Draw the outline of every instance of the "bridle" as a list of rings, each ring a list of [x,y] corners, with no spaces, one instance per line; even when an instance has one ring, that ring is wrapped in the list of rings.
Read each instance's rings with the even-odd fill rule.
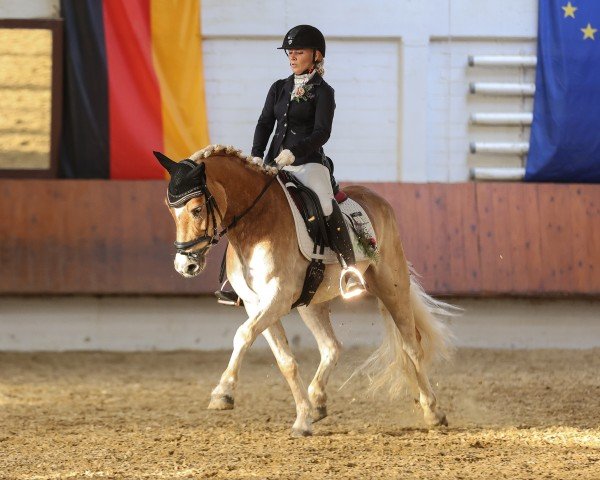
[[[222,221],[223,217],[221,212],[215,199],[206,186],[206,181],[201,186],[199,196],[204,196],[205,200],[203,206],[206,210],[207,214],[206,219],[206,226],[204,230],[204,234],[190,241],[184,242],[179,242],[175,241],[174,244],[178,253],[197,261],[202,258],[211,246],[217,244],[221,237],[225,233],[217,231],[217,225],[215,211],[218,214],[219,220]],[[206,241],[207,243],[201,248],[191,252],[186,250]],[[212,223],[212,235],[209,234],[209,223]]]
[[[278,175],[274,175],[267,183],[249,207],[239,214],[234,216],[231,222],[225,227],[218,232],[215,211],[221,221],[223,220],[223,216],[214,197],[209,190],[206,181],[206,176],[203,175],[198,194],[191,198],[204,196],[205,200],[203,205],[206,209],[207,214],[206,221],[206,226],[202,235],[192,240],[185,242],[179,242],[175,241],[174,245],[178,253],[196,261],[203,257],[212,246],[217,244],[222,237],[230,230],[235,227],[240,220],[256,205],[276,179]],[[207,242],[202,248],[190,252],[187,250],[203,242]],[[209,232],[209,223],[212,223],[212,236]]]

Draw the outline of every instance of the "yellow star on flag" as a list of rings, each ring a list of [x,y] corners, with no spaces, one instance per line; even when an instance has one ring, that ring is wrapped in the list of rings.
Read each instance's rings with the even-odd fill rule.
[[[578,8],[573,6],[569,0],[568,5],[560,7],[564,10],[564,18],[571,17],[571,18],[575,18],[575,12]]]
[[[592,28],[592,27],[590,23],[588,23],[586,28],[579,29],[584,33],[583,39],[590,39],[595,40],[594,34],[597,32],[597,29]]]

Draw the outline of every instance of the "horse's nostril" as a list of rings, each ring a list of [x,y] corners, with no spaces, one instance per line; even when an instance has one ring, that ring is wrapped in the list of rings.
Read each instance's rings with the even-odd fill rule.
[[[192,275],[198,271],[199,267],[198,265],[194,264],[189,264],[186,269],[186,273]]]

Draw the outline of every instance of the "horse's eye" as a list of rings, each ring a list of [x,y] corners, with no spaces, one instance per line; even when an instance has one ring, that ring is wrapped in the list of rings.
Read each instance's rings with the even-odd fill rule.
[[[202,207],[200,206],[201,207],[197,207],[192,210],[191,213],[194,218],[199,218],[200,216],[201,210],[202,212]]]

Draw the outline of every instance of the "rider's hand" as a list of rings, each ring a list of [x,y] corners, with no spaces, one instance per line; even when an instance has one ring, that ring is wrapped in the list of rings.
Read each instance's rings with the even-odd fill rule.
[[[295,157],[292,152],[288,149],[284,149],[275,159],[275,161],[279,167],[283,167],[289,165],[290,165],[294,162],[295,158]]]

